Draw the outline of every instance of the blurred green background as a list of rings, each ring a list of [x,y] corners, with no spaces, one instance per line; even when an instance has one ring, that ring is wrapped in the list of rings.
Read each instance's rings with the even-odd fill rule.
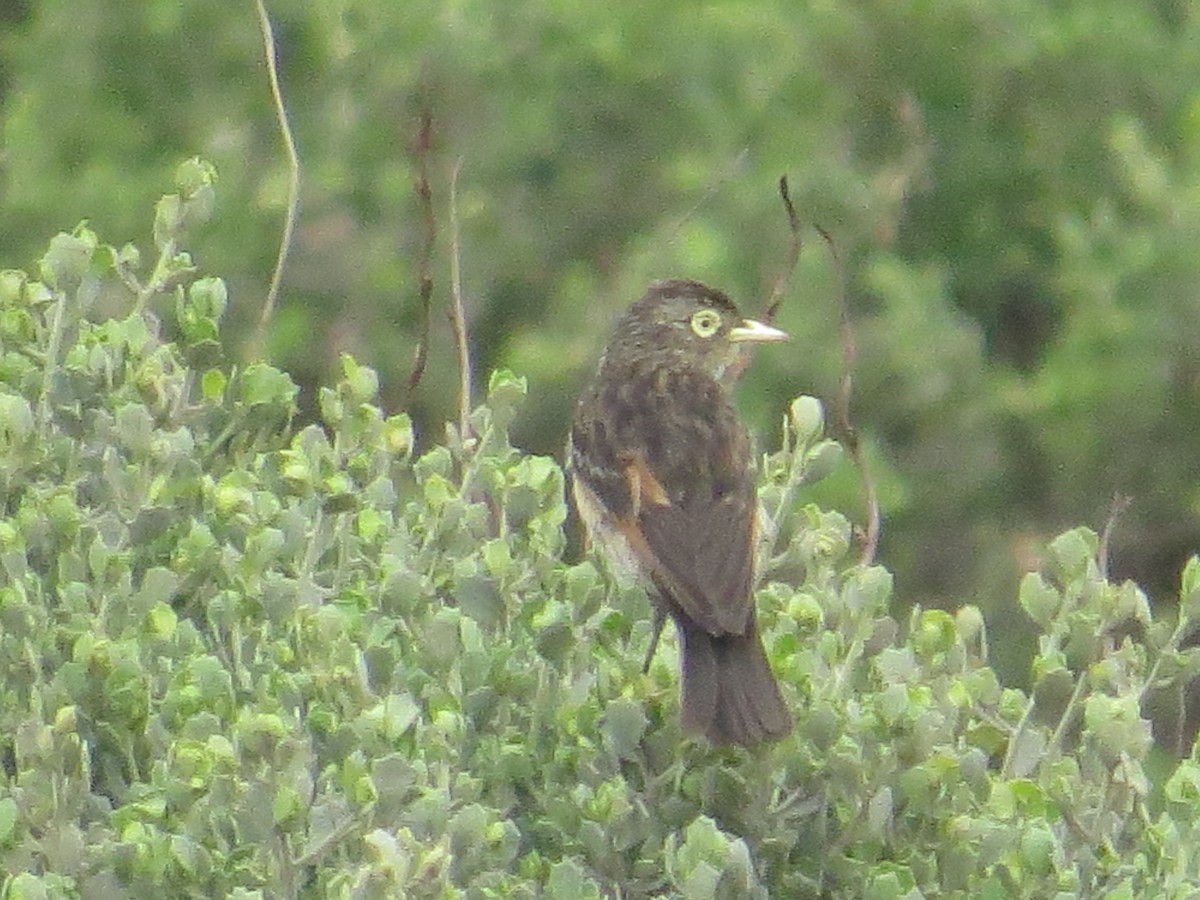
[[[801,215],[835,236],[860,343],[854,415],[881,486],[885,520],[881,559],[896,571],[899,596],[929,605],[978,602],[991,618],[998,668],[1022,679],[1015,583],[1051,534],[1076,522],[1102,527],[1114,492],[1134,497],[1114,537],[1114,569],[1169,599],[1184,558],[1200,546],[1200,330],[1200,6],[1187,0],[1011,0],[597,3],[476,0],[272,2],[284,92],[303,164],[301,213],[269,352],[305,386],[307,404],[347,350],[381,371],[388,407],[411,409],[431,442],[454,412],[455,367],[447,318],[449,173],[460,157],[461,260],[478,383],[499,364],[529,376],[531,398],[515,431],[523,447],[558,455],[576,392],[620,312],[655,277],[697,277],[729,291],[749,313],[761,310],[787,259],[788,234],[775,183],[786,171]],[[198,264],[230,282],[233,357],[252,332],[276,256],[288,181],[253,4],[170,0],[0,1],[0,266],[30,266],[51,234],[89,217],[106,240],[148,242],[149,211],[180,160],[197,153],[216,164],[220,179],[216,220],[191,242]],[[839,376],[838,271],[812,232],[778,321],[796,340],[759,354],[739,398],[765,445],[774,443],[786,401],[800,392],[833,398]],[[418,115],[426,108],[434,119],[434,148],[428,160],[439,232],[430,367],[414,396],[404,390],[416,340],[421,216],[413,189]],[[846,467],[819,498],[861,519],[855,474]]]

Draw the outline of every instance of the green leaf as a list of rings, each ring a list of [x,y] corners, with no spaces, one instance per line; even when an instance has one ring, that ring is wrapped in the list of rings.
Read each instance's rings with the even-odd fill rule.
[[[1030,873],[1039,877],[1052,874],[1054,870],[1054,858],[1057,848],[1057,843],[1053,834],[1048,827],[1034,824],[1021,834],[1020,849],[1023,865]]]
[[[1124,755],[1136,760],[1144,757],[1152,742],[1150,723],[1142,718],[1140,700],[1137,694],[1114,696],[1093,693],[1085,703],[1084,721],[1086,730],[1094,734],[1109,761],[1114,762]]]
[[[162,196],[155,206],[155,217],[153,229],[154,242],[157,249],[164,252],[171,243],[178,239],[183,225],[183,201],[179,194],[167,194]]]
[[[34,414],[29,402],[22,396],[0,392],[0,439],[9,446],[21,444],[31,437],[34,431]]]
[[[504,618],[504,601],[494,579],[480,575],[470,575],[457,581],[452,592],[460,609],[483,627],[489,629],[497,627]]]
[[[619,698],[606,705],[604,712],[604,729],[614,751],[621,758],[635,758],[643,736],[648,726],[648,722],[642,704],[626,698]]]
[[[295,400],[299,389],[288,374],[266,364],[254,363],[247,367],[241,374],[238,384],[240,401],[248,406],[268,405],[285,407],[290,410],[294,409]]]
[[[186,197],[191,197],[203,189],[212,187],[217,182],[217,172],[213,165],[197,157],[192,157],[179,165],[174,174],[174,182],[176,187]]]
[[[412,451],[414,439],[414,432],[411,418],[406,414],[398,414],[385,420],[383,440],[388,451],[397,456],[406,456]]]
[[[0,308],[15,306],[21,302],[26,275],[23,271],[12,269],[2,269],[0,273]]]
[[[363,714],[363,721],[389,741],[393,742],[406,733],[420,718],[421,708],[408,692],[389,695]]]
[[[983,634],[984,624],[984,618],[979,608],[971,603],[959,608],[955,615],[955,623],[959,638],[963,643],[970,644]]]
[[[1181,577],[1180,600],[1180,617],[1187,622],[1194,622],[1200,618],[1200,556],[1194,555],[1188,559]]]
[[[6,884],[5,900],[50,900],[50,894],[45,884],[41,878],[27,872],[23,872],[12,877]]]
[[[73,289],[89,272],[93,255],[96,251],[98,243],[95,234],[81,223],[72,234],[60,233],[51,240],[48,250],[40,262],[40,276],[50,287],[65,291]]]
[[[16,801],[9,797],[2,797],[0,801],[0,847],[9,845],[15,834],[19,815],[19,811]]]
[[[927,657],[937,653],[946,652],[954,646],[957,636],[954,619],[947,611],[938,609],[922,610],[916,632],[913,636],[914,648],[919,656]]]
[[[1085,576],[1091,567],[1094,567],[1096,554],[1099,546],[1099,539],[1095,532],[1087,528],[1079,527],[1059,535],[1050,543],[1048,550],[1052,568],[1064,583],[1079,579]]]
[[[217,369],[208,369],[201,378],[201,387],[203,399],[208,402],[215,404],[223,398],[228,381],[224,373]]]
[[[1016,778],[1023,778],[1033,774],[1039,764],[1043,760],[1046,749],[1047,739],[1044,730],[1038,727],[1028,727],[1012,738],[1017,742],[1011,753],[1011,774]]]
[[[1023,577],[1020,585],[1018,598],[1021,606],[1034,622],[1044,630],[1048,629],[1057,614],[1062,603],[1062,598],[1058,591],[1045,582],[1040,573],[1030,572]]]
[[[150,633],[161,639],[169,639],[174,636],[178,622],[176,613],[168,604],[159,602],[155,604],[147,615],[147,622]]]
[[[379,387],[379,381],[377,373],[369,367],[361,365],[349,354],[342,354],[342,361],[344,376],[351,400],[356,404],[369,403],[376,399]]]
[[[297,819],[303,814],[304,804],[298,792],[290,786],[284,785],[277,789],[272,806],[273,821],[277,826],[283,825],[293,819]]]
[[[220,320],[228,304],[228,292],[224,279],[212,277],[204,277],[196,280],[188,289],[187,295],[197,315],[215,321]]]
[[[799,447],[805,447],[819,437],[824,427],[824,412],[822,403],[816,398],[809,396],[802,396],[793,400],[789,407],[789,425]]]
[[[877,791],[868,803],[867,828],[870,835],[878,840],[884,838],[892,823],[894,812],[893,794],[891,788],[885,786]]]
[[[909,682],[919,676],[919,667],[912,649],[907,647],[901,648],[886,648],[874,657],[874,664],[881,678],[886,685]]]
[[[839,443],[829,440],[824,440],[811,447],[804,455],[802,484],[810,485],[820,481],[832,473],[842,459],[843,449]]]
[[[1002,821],[1008,821],[1018,816],[1041,818],[1045,816],[1047,805],[1044,793],[1037,783],[1028,779],[1014,779],[1007,781],[994,782],[988,805],[991,812]]]
[[[602,894],[598,884],[587,876],[586,872],[574,859],[565,859],[552,864],[546,886],[546,896],[558,900],[599,900]]]
[[[717,889],[722,872],[706,861],[702,861],[692,868],[685,879],[679,885],[682,896],[688,900],[709,900],[716,897]]]
[[[497,369],[490,375],[488,390],[488,405],[497,428],[502,432],[506,431],[514,418],[517,408],[527,393],[527,382],[525,378],[517,376],[505,369]]]
[[[143,403],[129,403],[121,406],[116,413],[116,426],[122,445],[128,449],[135,458],[140,458],[149,454],[154,428],[154,421]]]
[[[487,541],[480,547],[484,563],[489,573],[497,580],[503,580],[509,572],[513,564],[513,559],[508,543],[505,539],[500,538]]]
[[[432,511],[437,512],[443,509],[456,495],[455,487],[449,480],[435,473],[427,478],[423,486],[423,494],[425,502]]]

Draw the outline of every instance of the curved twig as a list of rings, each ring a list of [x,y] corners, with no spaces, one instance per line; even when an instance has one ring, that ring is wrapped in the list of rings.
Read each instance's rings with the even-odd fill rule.
[[[1111,540],[1119,519],[1132,503],[1132,498],[1124,495],[1115,494],[1112,499],[1108,518],[1105,524],[1096,557],[1101,576],[1106,582],[1109,578],[1111,563]]]
[[[840,312],[840,331],[843,355],[843,365],[836,407],[837,419],[842,434],[841,439],[861,479],[867,520],[862,540],[861,565],[871,565],[876,557],[881,530],[881,516],[874,481],[864,455],[857,431],[853,425],[850,412],[857,350],[846,290],[844,266],[831,233],[816,223],[815,228],[825,243],[834,264],[837,281]]]
[[[775,281],[764,317],[765,322],[771,323],[780,308],[784,294],[799,261],[802,249],[801,224],[790,194],[787,174],[779,176],[778,189],[787,215],[790,233],[788,264]]]
[[[288,159],[289,173],[287,212],[275,267],[260,316],[252,356],[258,358],[266,345],[265,336],[276,306],[283,273],[293,236],[297,214],[299,198],[300,166],[297,150],[284,104],[277,69],[276,46],[270,20],[263,0],[255,0],[262,34],[270,88],[273,102]]]
[[[449,190],[449,209],[451,240],[451,279],[452,301],[448,315],[453,329],[459,364],[459,435],[461,440],[465,440],[468,434],[471,399],[471,368],[461,280],[459,225],[457,211],[457,184],[462,162],[461,156],[453,167]]]
[[[428,170],[428,162],[432,146],[432,115],[427,108],[421,112],[415,155],[417,173],[414,188],[417,197],[424,228],[423,240],[418,263],[418,291],[421,316],[417,346],[414,352],[413,366],[408,380],[407,389],[409,393],[415,390],[423,376],[427,361],[431,319],[433,285],[432,261],[437,235]]]

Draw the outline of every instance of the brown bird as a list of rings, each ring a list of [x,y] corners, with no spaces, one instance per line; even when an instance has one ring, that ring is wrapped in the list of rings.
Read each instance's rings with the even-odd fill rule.
[[[714,742],[748,745],[785,736],[793,724],[758,635],[753,594],[756,498],[749,437],[732,404],[732,388],[746,361],[744,347],[788,339],[785,331],[742,317],[726,294],[690,280],[656,282],[620,319],[593,380],[579,398],[569,444],[569,463],[576,506],[592,540],[618,571],[632,572],[652,585],[656,594],[655,642],[666,613],[674,619],[682,645],[682,724],[686,730],[706,734]]]

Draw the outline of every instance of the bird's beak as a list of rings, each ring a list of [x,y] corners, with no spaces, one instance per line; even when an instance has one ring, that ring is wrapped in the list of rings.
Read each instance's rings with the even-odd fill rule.
[[[746,319],[739,325],[731,329],[728,337],[731,342],[776,342],[788,340],[790,336],[784,331],[756,320]]]

